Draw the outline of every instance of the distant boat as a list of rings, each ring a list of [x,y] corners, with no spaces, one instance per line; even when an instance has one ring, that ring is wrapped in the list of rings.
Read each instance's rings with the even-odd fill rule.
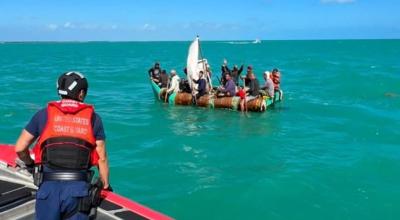
[[[261,42],[261,40],[257,38],[257,39],[252,42],[254,44],[260,44]]]

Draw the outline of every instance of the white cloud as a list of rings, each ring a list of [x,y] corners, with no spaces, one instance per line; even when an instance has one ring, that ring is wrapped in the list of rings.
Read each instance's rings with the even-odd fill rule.
[[[65,28],[71,28],[72,29],[76,27],[75,25],[70,22],[66,22],[63,26]]]
[[[45,28],[52,31],[63,30],[73,29],[78,30],[89,30],[87,31],[94,30],[101,30],[105,31],[110,30],[116,30],[121,28],[118,25],[114,24],[96,24],[78,23],[66,22],[63,24],[54,24],[54,23],[46,25]],[[142,28],[148,30],[152,30],[156,27],[149,25],[144,27]]]
[[[58,29],[58,25],[54,24],[48,24],[47,27],[49,30],[54,31]]]
[[[357,0],[321,0],[321,3],[330,3],[343,4],[352,3],[356,1]]]
[[[147,31],[155,31],[156,30],[156,26],[146,23],[146,25],[145,23],[142,27],[142,30]]]

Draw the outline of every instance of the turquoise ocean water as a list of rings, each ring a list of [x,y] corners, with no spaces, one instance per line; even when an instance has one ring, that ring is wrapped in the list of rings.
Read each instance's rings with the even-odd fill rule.
[[[50,100],[56,100],[55,79],[66,70],[79,70],[87,76],[90,86],[87,102],[94,104],[105,125],[111,170],[111,182],[116,192],[178,219],[400,219],[400,213],[400,47],[400,40],[358,41],[265,41],[261,44],[249,44],[233,42],[202,42],[202,52],[212,65],[214,75],[218,75],[222,58],[227,58],[230,64],[251,64],[260,78],[263,71],[276,67],[282,70],[282,86],[285,92],[285,101],[280,107],[263,113],[241,114],[233,111],[200,109],[189,107],[170,107],[155,100],[147,76],[147,71],[154,61],[159,60],[163,68],[179,70],[181,76],[190,42],[142,42],[110,43],[106,42],[70,43],[0,43],[0,142],[12,144],[33,114]]]

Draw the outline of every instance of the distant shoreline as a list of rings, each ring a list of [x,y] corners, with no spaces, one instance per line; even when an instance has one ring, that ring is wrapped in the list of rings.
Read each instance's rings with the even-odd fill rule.
[[[168,42],[189,42],[193,40],[163,40],[151,41],[153,40],[148,41],[144,40],[126,41],[109,41],[105,40],[83,41],[76,40],[64,41],[11,41],[1,41],[0,39],[0,44],[8,43],[6,44],[14,43],[18,44],[19,43],[147,43]],[[384,41],[382,40],[387,41],[400,40],[400,39],[392,38],[394,39],[387,38],[383,38],[381,39],[287,39],[273,40],[259,39],[263,42],[285,41]],[[204,42],[252,42],[255,40],[201,40]]]

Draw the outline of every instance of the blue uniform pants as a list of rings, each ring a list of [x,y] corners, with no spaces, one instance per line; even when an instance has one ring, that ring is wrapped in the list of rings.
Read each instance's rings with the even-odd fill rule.
[[[89,184],[83,181],[45,181],[40,186],[36,195],[36,220],[56,220],[60,219],[65,215],[77,209],[79,203],[79,199],[88,195]],[[81,212],[78,212],[66,219],[75,220],[84,220],[89,219],[87,215]]]

